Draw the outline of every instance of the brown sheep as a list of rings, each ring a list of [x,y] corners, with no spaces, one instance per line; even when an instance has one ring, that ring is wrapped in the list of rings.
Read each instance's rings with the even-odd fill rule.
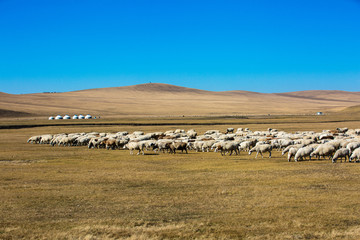
[[[113,150],[115,150],[117,146],[117,142],[116,139],[111,138],[111,139],[104,140],[106,141],[104,142],[107,150],[109,150],[111,148]]]
[[[187,149],[187,143],[185,142],[173,142],[170,146],[170,153],[172,153],[176,154],[176,150],[181,150],[183,154],[184,149],[187,155],[188,154]]]

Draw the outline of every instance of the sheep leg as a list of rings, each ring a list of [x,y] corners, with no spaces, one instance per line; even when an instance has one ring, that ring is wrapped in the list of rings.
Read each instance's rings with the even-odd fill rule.
[[[255,158],[257,158],[257,157],[259,153],[258,150]]]
[[[269,158],[271,158],[271,151],[269,151]]]

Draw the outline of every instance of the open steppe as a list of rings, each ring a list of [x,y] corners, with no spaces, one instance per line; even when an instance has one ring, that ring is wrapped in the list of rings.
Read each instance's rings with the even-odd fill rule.
[[[270,127],[290,132],[305,130],[319,131],[339,127],[360,128],[360,115],[356,107],[340,114],[320,116],[254,116],[246,118],[233,117],[202,117],[97,119],[84,122],[35,121],[26,119],[1,120],[0,139],[0,239],[215,239],[360,239],[360,200],[359,196],[360,182],[360,163],[340,163],[332,164],[330,160],[287,162],[280,152],[274,151],[272,158],[255,159],[243,152],[238,156],[222,156],[218,153],[195,153],[170,155],[148,152],[143,156],[130,156],[128,150],[89,149],[85,147],[57,147],[25,143],[29,136],[47,133],[98,132],[136,131],[152,132],[181,128],[187,130],[193,128],[200,133],[213,128],[223,131],[228,127],[248,127],[253,130],[264,130]]]
[[[308,91],[270,94],[244,91],[213,92],[159,83],[149,83],[125,87],[104,88],[60,93],[8,94],[0,92],[0,117],[4,118],[34,116],[41,117],[70,114],[90,114],[105,117],[146,116],[184,116],[247,115],[292,114],[314,114],[319,111],[327,113],[340,111],[352,106],[360,105],[360,92],[332,91]]]
[[[0,239],[360,239],[360,176],[360,165],[356,163],[342,163],[332,164],[330,160],[289,162],[280,153],[275,151],[272,158],[257,159],[243,152],[238,156],[222,156],[218,153],[199,153],[192,151],[188,154],[156,154],[149,152],[143,156],[130,156],[128,150],[89,149],[85,147],[55,147],[25,143],[29,136],[50,133],[141,131],[150,132],[181,128],[187,130],[192,128],[201,133],[213,128],[223,131],[228,127],[247,127],[253,130],[264,130],[270,127],[290,132],[309,130],[318,131],[340,127],[360,128],[360,97],[358,92],[327,91],[313,91],[272,94],[266,94],[242,91],[212,92],[163,84],[145,84],[128,87],[97,89],[63,93],[46,93],[15,95],[0,92]],[[88,114],[101,116],[101,119],[48,121],[47,116],[61,114]],[[313,115],[318,111],[326,112],[324,116]]]

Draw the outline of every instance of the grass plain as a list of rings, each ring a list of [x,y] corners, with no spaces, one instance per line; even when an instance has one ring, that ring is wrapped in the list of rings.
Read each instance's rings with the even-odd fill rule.
[[[253,130],[263,130],[269,127],[290,132],[309,130],[319,131],[339,127],[360,128],[360,115],[357,111],[325,116],[256,116],[249,118],[220,117],[111,119],[91,120],[98,125],[81,125],[70,121],[63,125],[55,121],[48,126],[41,122],[27,119],[1,121],[0,138],[0,239],[230,239],[360,239],[360,174],[360,165],[355,163],[342,163],[332,164],[330,160],[289,162],[278,152],[273,152],[273,158],[255,159],[243,152],[238,156],[222,156],[218,153],[197,153],[192,151],[188,154],[154,154],[150,152],[143,156],[132,156],[125,150],[88,149],[87,147],[55,147],[25,143],[28,137],[45,133],[80,132],[109,132],[142,130],[146,132],[161,131],[179,128],[188,129],[193,128],[200,133],[210,129],[224,130],[228,127],[248,127]],[[11,125],[25,126],[41,124],[41,126],[15,129],[6,129]],[[126,123],[142,124],[135,127]],[[151,125],[155,123],[164,125]]]

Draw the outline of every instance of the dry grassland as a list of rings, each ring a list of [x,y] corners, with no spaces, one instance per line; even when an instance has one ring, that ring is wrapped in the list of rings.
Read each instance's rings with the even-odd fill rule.
[[[310,91],[286,93],[275,93],[269,94],[244,91],[237,91],[215,92],[157,83],[150,83],[124,87],[105,88],[59,93],[43,93],[14,95],[10,94],[0,93],[0,117],[7,117],[11,112],[15,116],[24,116],[29,115],[42,117],[60,114],[89,114],[109,117],[134,116],[150,116],[215,115],[243,115],[276,114],[313,114],[319,111],[326,112],[336,112],[352,106],[360,105],[360,92],[328,91]]]
[[[0,239],[206,239],[360,239],[360,174],[360,164],[350,163],[332,164],[330,160],[290,163],[278,152],[273,152],[273,158],[256,159],[242,152],[240,156],[222,156],[218,153],[195,153],[170,155],[166,154],[155,155],[149,152],[144,156],[130,156],[128,150],[90,150],[85,147],[52,147],[48,145],[35,145],[26,143],[28,136],[48,133],[97,131],[106,132],[141,130],[147,132],[180,128],[188,129],[195,128],[199,133],[209,129],[224,130],[228,127],[244,127],[243,123],[255,131],[271,127],[287,131],[332,129],[339,127],[360,128],[359,115],[353,114],[349,122],[341,122],[344,116],[325,116],[321,118],[308,118],[284,117],[276,119],[186,119],[200,124],[233,121],[233,125],[155,126],[88,126],[53,126],[19,129],[0,129]],[[181,119],[134,119],[143,123],[166,122],[181,123]],[[18,124],[28,124],[32,121],[14,121]],[[115,124],[128,120],[113,120]]]

